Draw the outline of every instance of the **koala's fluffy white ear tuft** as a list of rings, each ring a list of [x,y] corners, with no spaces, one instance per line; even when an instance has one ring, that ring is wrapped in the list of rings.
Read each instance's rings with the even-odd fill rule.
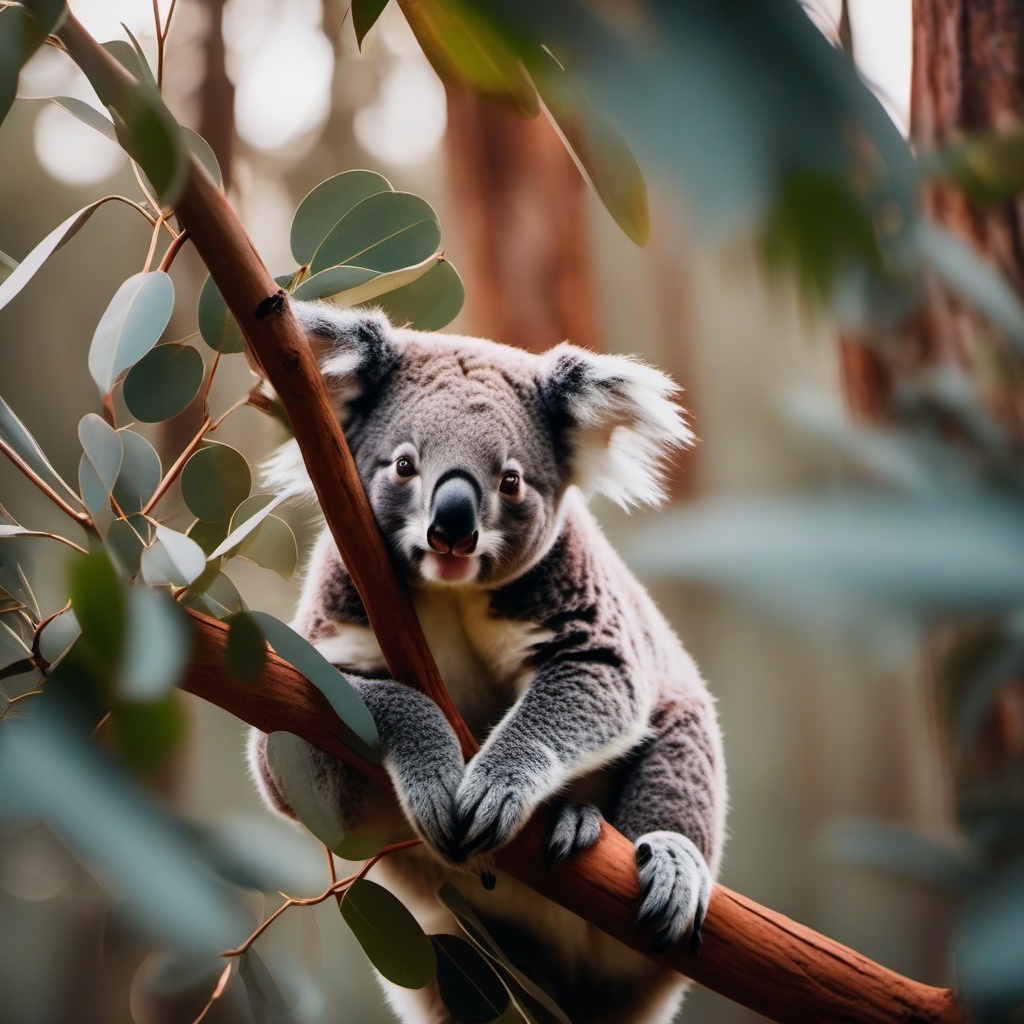
[[[391,323],[383,312],[342,308],[329,303],[291,300],[291,309],[305,330],[318,358],[339,423],[344,427],[352,415],[354,405],[362,394],[379,386],[383,378],[392,371],[398,360],[398,354],[393,344]],[[262,475],[263,482],[277,493],[292,497],[313,499],[315,495],[297,444],[294,440],[285,444],[263,464]]]
[[[662,482],[665,459],[674,449],[691,445],[695,438],[684,419],[685,411],[671,399],[680,389],[667,375],[631,357],[593,353],[564,342],[549,353],[546,380],[548,394],[562,412],[573,460],[571,480],[587,494],[602,493],[626,509],[635,504],[660,504],[665,498]]]

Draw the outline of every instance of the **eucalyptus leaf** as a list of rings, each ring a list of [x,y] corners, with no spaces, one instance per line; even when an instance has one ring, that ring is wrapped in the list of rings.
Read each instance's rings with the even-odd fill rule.
[[[324,269],[303,280],[295,289],[293,294],[296,299],[309,300],[329,298],[366,284],[382,276],[380,272],[356,266],[342,265]]]
[[[286,495],[273,496],[268,494],[251,496],[240,503],[232,515],[230,523],[230,532],[225,535],[211,551],[208,557],[212,559],[227,554],[248,538],[285,499]]]
[[[324,694],[337,714],[368,750],[374,751],[380,743],[372,716],[344,675],[307,641],[279,620],[265,612],[252,612],[253,616],[276,653],[294,667]]]
[[[290,1024],[294,1020],[292,1007],[263,961],[255,950],[251,948],[239,958],[239,974],[244,983],[251,1010],[257,1024]]]
[[[570,74],[546,51],[539,48],[537,59],[531,67],[532,77],[548,114],[582,175],[624,233],[638,246],[646,246],[650,235],[650,217],[646,186],[636,159],[621,135],[589,101]]]
[[[366,35],[376,22],[387,5],[388,0],[353,0],[351,7],[352,18],[358,47],[361,48]]]
[[[120,471],[123,457],[122,440],[120,434],[101,417],[92,412],[83,417],[78,426],[78,436],[86,457],[94,470],[98,482],[107,497],[111,493]]]
[[[82,506],[80,500],[73,490],[67,485],[53,467],[33,436],[4,399],[0,396],[0,438],[32,471],[72,505]]]
[[[32,653],[31,649],[17,633],[5,622],[4,618],[0,618],[0,670],[4,669],[11,665],[31,657]]]
[[[361,201],[375,194],[394,191],[386,178],[372,171],[358,169],[344,172],[320,183],[303,198],[294,215],[291,228],[291,248],[296,261],[302,265],[309,264],[316,250],[338,222]]]
[[[219,162],[210,144],[201,135],[189,128],[182,126],[181,130],[184,141],[189,150],[194,154],[209,174],[219,188],[223,188],[223,177]]]
[[[430,935],[430,942],[434,948],[437,960],[437,984],[444,1005],[461,1024],[488,1024],[499,1019],[509,1007],[510,997],[501,979],[489,961],[464,938],[444,934]]]
[[[90,515],[96,518],[109,507],[110,491],[104,487],[94,466],[84,453],[79,462],[79,486],[81,494],[81,499]]]
[[[845,821],[831,824],[826,835],[827,847],[833,854],[855,862],[897,874],[910,881],[932,885],[944,891],[958,895],[973,890],[982,878],[982,864],[963,849],[958,849],[903,828],[883,822],[865,821]]]
[[[80,734],[51,715],[33,715],[3,730],[0,736],[0,777],[18,782],[0,791],[0,803],[9,815],[29,819],[42,818],[82,858],[125,897],[117,904],[144,932],[176,947],[212,956],[242,940],[250,928],[226,887],[216,882],[196,848],[142,790],[109,764]]]
[[[31,279],[47,259],[77,233],[93,214],[106,201],[101,199],[85,207],[73,214],[54,229],[19,263],[17,267],[0,285],[0,308],[6,305]]]
[[[262,674],[265,668],[267,658],[266,641],[258,624],[252,616],[245,612],[238,612],[229,616],[225,621],[228,626],[225,648],[225,662],[228,673],[235,681],[242,683],[252,682]]]
[[[142,701],[121,701],[112,708],[109,725],[119,759],[135,774],[144,778],[152,778],[169,768],[187,736],[187,724],[180,699],[173,689],[159,698]]]
[[[0,12],[4,16],[0,24],[0,123],[6,117],[16,96],[20,70],[32,55],[45,41],[49,33],[54,31],[64,15],[64,3],[52,0],[37,0],[22,6],[10,7]]]
[[[190,457],[181,474],[181,492],[187,507],[197,518],[210,522],[228,521],[237,507],[248,497],[252,482],[251,473],[247,462],[238,450],[224,444],[212,442],[197,451]]]
[[[487,930],[463,894],[452,883],[446,883],[437,890],[437,899],[454,917],[470,942],[493,963],[505,983],[513,1002],[517,1003],[528,1020],[534,1020],[535,1016],[540,1016],[543,1022],[554,1021],[558,1024],[572,1024],[566,1014],[544,990],[512,964],[493,937]],[[525,1000],[533,1005],[521,1005]]]
[[[438,965],[431,942],[409,910],[386,888],[366,879],[359,879],[348,888],[341,902],[341,913],[372,964],[382,977],[401,987],[413,989],[424,988],[433,978]]]
[[[226,304],[212,277],[207,277],[200,292],[197,313],[199,332],[205,343],[213,350],[224,354],[239,353],[245,349],[245,340],[242,332]]]
[[[365,199],[348,212],[332,229],[317,249],[310,265],[314,273],[336,265],[347,264],[384,272],[408,267],[421,262],[436,252],[440,243],[440,230],[435,212],[425,200],[410,193],[398,192],[382,192]]]
[[[54,665],[65,655],[82,633],[73,609],[69,607],[52,618],[42,629],[39,636],[39,652],[49,665]]]
[[[133,275],[119,287],[96,328],[88,356],[89,370],[102,395],[108,394],[121,373],[136,363],[156,344],[169,322],[174,303],[174,288],[170,277],[161,270]]]
[[[151,701],[161,698],[181,680],[193,646],[187,616],[166,591],[133,585],[128,592],[126,642],[115,680],[118,694],[127,701]]]
[[[131,367],[124,381],[122,394],[126,405],[133,417],[143,422],[154,423],[171,419],[184,411],[198,394],[204,378],[205,368],[202,357],[196,349],[184,343],[174,342],[156,346]]]
[[[373,301],[372,306],[384,309],[394,324],[406,324],[418,330],[429,331],[440,330],[449,324],[459,313],[464,303],[465,291],[460,277],[452,264],[446,260],[438,260],[419,278],[395,290],[382,294]],[[375,284],[384,282],[382,276]]]
[[[298,558],[298,549],[294,533],[286,522],[274,515],[269,515],[259,526],[256,531],[248,536],[241,544],[238,554],[260,566],[277,573],[285,579],[290,581],[296,569]]]
[[[142,553],[141,566],[143,578],[152,586],[169,584],[178,587],[187,586],[200,576],[206,567],[206,557],[201,547],[187,536],[158,523],[156,527],[156,540]]]
[[[106,51],[137,79],[147,82],[152,87],[156,87],[156,79],[139,45],[129,31],[131,42],[118,39],[110,40],[101,44]],[[128,31],[122,22],[122,27]]]
[[[137,515],[122,519],[116,519],[110,524],[103,542],[119,572],[125,578],[134,577],[140,571],[142,554],[152,541],[153,527],[149,520]]]
[[[80,99],[69,96],[53,96],[46,98],[78,119],[98,131],[110,140],[116,142],[116,137],[113,122],[94,106]]]
[[[112,494],[122,512],[129,516],[142,510],[155,493],[161,479],[162,473],[159,457],[153,447],[144,437],[124,427],[117,432],[121,435],[123,451],[122,466]]]
[[[519,25],[512,34],[488,19],[486,8],[459,0],[398,0],[401,9],[425,55],[439,76],[447,85],[470,91],[491,102],[502,105],[521,118],[537,117],[539,107],[534,87],[523,70],[521,57],[509,44],[521,34]]]
[[[222,572],[216,572],[212,581],[202,589],[200,593],[190,597],[186,602],[188,606],[221,619],[235,612],[246,610],[245,604],[230,578]]]
[[[208,560],[219,559],[220,555],[214,553],[218,547],[225,539],[230,528],[230,522],[211,523],[196,519],[188,529],[187,535],[197,542],[207,555]]]
[[[82,646],[93,667],[105,677],[111,676],[119,664],[124,647],[127,623],[127,589],[104,553],[96,552],[80,559],[72,565],[69,578],[71,605],[82,632]]]

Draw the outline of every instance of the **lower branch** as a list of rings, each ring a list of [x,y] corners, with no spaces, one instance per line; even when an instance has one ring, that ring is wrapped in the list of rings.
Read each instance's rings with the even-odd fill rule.
[[[638,951],[769,1018],[787,1024],[818,1024],[823,1021],[865,1024],[963,1024],[964,1017],[951,990],[927,986],[898,975],[850,949],[721,886],[716,886],[702,930],[703,951],[695,957],[682,941],[658,957],[650,952],[651,937],[636,927],[639,893],[632,843],[606,823],[597,845],[556,866],[544,854],[542,828],[535,821],[512,845],[499,853],[496,861],[504,871]],[[227,627],[218,621],[190,612],[197,628],[196,654],[183,688],[265,731],[286,730],[380,778],[384,772],[345,747],[345,729],[320,692],[287,663],[270,652],[263,676],[245,685],[232,682],[223,670]]]

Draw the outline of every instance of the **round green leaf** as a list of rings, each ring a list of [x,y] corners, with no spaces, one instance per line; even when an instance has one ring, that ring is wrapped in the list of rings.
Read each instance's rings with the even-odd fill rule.
[[[198,543],[206,555],[208,559],[216,557],[216,549],[221,545],[228,533],[229,527],[229,522],[209,523],[197,519],[188,530],[187,535]]]
[[[93,464],[84,453],[79,462],[79,484],[81,499],[89,513],[95,517],[102,511],[107,508],[110,491],[104,487]]]
[[[237,612],[225,620],[228,625],[225,652],[225,661],[229,675],[239,683],[250,683],[261,675],[265,667],[267,651],[265,639],[259,626],[249,613]]]
[[[498,1019],[508,1008],[510,997],[498,974],[484,956],[468,942],[460,937],[444,934],[434,934],[429,939],[437,957],[437,984],[443,1003],[455,1018],[463,1024],[487,1024]]]
[[[387,889],[366,879],[359,879],[348,889],[341,903],[341,913],[372,964],[383,977],[402,988],[421,989],[432,980],[438,965],[431,942],[409,910]]]
[[[286,495],[275,496],[268,494],[258,494],[251,496],[241,503],[232,515],[230,526],[223,531],[216,545],[210,550],[209,557],[214,558],[226,555],[230,557],[237,553],[235,549],[255,531],[272,511],[285,500]]]
[[[149,423],[160,422],[173,418],[185,410],[198,393],[203,381],[205,369],[202,357],[191,345],[175,342],[158,346],[149,352],[129,370],[123,385],[123,398],[130,412],[137,420]]]
[[[116,678],[117,692],[127,701],[153,701],[163,696],[178,683],[186,666],[191,649],[191,637],[185,613],[165,590],[133,585],[128,592],[128,610],[126,643]]]
[[[122,438],[101,416],[91,413],[83,417],[78,426],[78,435],[86,457],[95,473],[95,480],[103,492],[103,505],[111,492],[119,474],[123,457]]]
[[[243,352],[245,343],[244,336],[233,316],[228,309],[212,277],[207,277],[200,293],[197,312],[198,326],[201,336],[206,344],[215,351],[226,354]]]
[[[202,574],[206,566],[206,555],[197,543],[185,535],[158,524],[156,528],[156,540],[142,554],[141,567],[144,580],[152,586],[169,585],[180,587],[189,585]]]
[[[298,560],[298,550],[294,534],[289,525],[277,516],[269,515],[259,527],[242,542],[238,554],[260,566],[277,573],[285,579],[292,579]]]
[[[134,577],[140,570],[142,552],[152,542],[153,525],[142,516],[136,515],[123,519],[117,519],[112,522],[104,539],[105,545],[121,575],[126,578]]]
[[[308,264],[317,248],[339,221],[355,206],[363,200],[373,195],[392,190],[392,186],[383,176],[367,170],[351,170],[335,176],[319,184],[302,200],[293,218],[291,230],[291,246],[294,257],[301,264]]]
[[[428,331],[440,330],[452,321],[462,308],[465,296],[462,280],[452,264],[446,260],[442,260],[416,280],[376,299],[369,305],[385,310],[394,324],[407,324],[419,330]]]
[[[326,298],[346,290],[363,284],[379,276],[379,272],[356,266],[344,265],[325,269],[304,280],[293,292],[294,297],[298,299],[310,300]]]
[[[425,200],[410,193],[398,192],[383,192],[365,199],[357,205],[335,225],[315,253],[310,266],[314,273],[336,265],[348,264],[384,272],[411,266],[420,262],[436,252],[440,242],[440,229],[435,212]]]
[[[375,724],[366,706],[343,674],[306,640],[279,620],[265,612],[252,612],[253,616],[261,627],[263,633],[278,655],[287,661],[324,694],[337,714],[365,746],[367,756],[374,757],[373,750],[378,746],[379,740]]]
[[[70,597],[75,616],[81,628],[86,653],[91,657],[93,664],[105,673],[115,669],[121,657],[126,633],[127,613],[126,587],[118,577],[109,559],[103,553],[94,553],[77,561],[72,567],[70,575]]]
[[[88,367],[102,394],[109,393],[120,374],[134,364],[155,345],[169,322],[174,302],[174,289],[170,277],[162,271],[138,273],[120,285],[95,330],[88,357]]]
[[[50,620],[42,630],[39,637],[39,650],[43,657],[51,665],[58,661],[70,648],[82,632],[72,608],[67,608]]]
[[[222,619],[234,612],[245,610],[245,605],[230,578],[220,571],[216,563],[211,563],[212,579],[204,583],[205,573],[195,582],[195,591],[186,601],[187,606],[204,613]]]
[[[219,443],[211,443],[192,455],[181,473],[181,489],[183,498],[190,511],[199,519],[209,522],[229,521],[233,512],[249,494],[252,482],[250,469],[246,460],[235,448]]]
[[[140,512],[155,492],[160,482],[162,474],[160,460],[155,450],[145,438],[131,430],[123,428],[117,432],[121,435],[123,454],[121,468],[113,490],[113,496],[121,510],[128,515]]]
[[[166,766],[185,739],[187,732],[186,719],[180,702],[172,691],[160,699],[137,703],[118,704],[111,712],[110,725],[120,759],[139,775],[151,777]]]

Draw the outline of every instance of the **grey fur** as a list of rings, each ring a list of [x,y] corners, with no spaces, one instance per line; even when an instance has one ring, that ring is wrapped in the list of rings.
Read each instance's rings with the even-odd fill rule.
[[[564,345],[541,357],[479,339],[392,329],[384,317],[298,302],[295,310],[311,333],[329,343],[322,363],[338,414],[395,565],[410,583],[424,630],[452,696],[483,747],[466,766],[446,720],[426,698],[390,680],[358,597],[329,537],[322,537],[313,554],[294,626],[353,678],[376,722],[403,815],[383,789],[317,752],[321,798],[337,805],[352,830],[383,821],[391,842],[417,832],[430,846],[390,857],[376,869],[429,930],[458,931],[431,895],[441,880],[455,880],[492,932],[511,943],[510,957],[554,993],[576,1024],[654,1024],[672,1019],[683,982],[499,873],[493,894],[463,872],[487,873],[490,853],[509,842],[537,809],[548,802],[548,850],[556,862],[597,842],[603,816],[635,843],[643,901],[637,912],[659,949],[689,933],[696,948],[724,837],[725,776],[714,705],[692,661],[651,600],[599,531],[580,492],[602,491],[623,504],[659,500],[659,466],[667,451],[690,440],[666,377],[639,362]],[[392,1004],[406,1022],[446,1019],[435,990],[389,993]],[[274,486],[296,494],[309,490],[300,463],[287,448],[270,465]],[[286,813],[280,784],[271,777],[256,733],[251,762],[269,804]],[[441,527],[473,553],[461,559],[429,536]]]

